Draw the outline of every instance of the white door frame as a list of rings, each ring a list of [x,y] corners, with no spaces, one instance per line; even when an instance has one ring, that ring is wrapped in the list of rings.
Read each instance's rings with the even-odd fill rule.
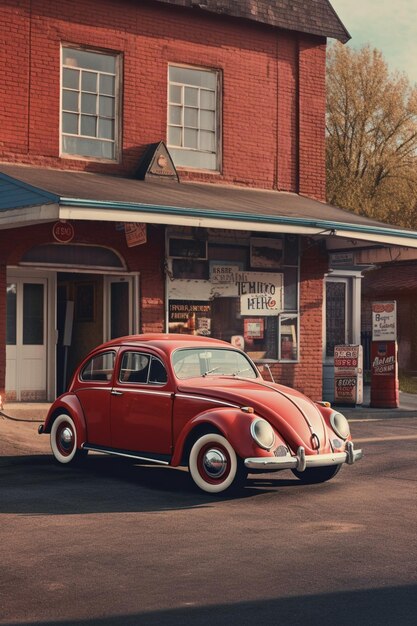
[[[50,298],[51,294],[56,294],[56,273],[26,268],[20,268],[14,267],[7,269],[7,283],[17,282],[19,284],[41,281],[45,285],[44,298],[44,332],[45,352],[46,356],[44,365],[45,369],[46,393],[46,398],[49,400],[55,397],[55,346],[57,337],[56,332],[56,305],[55,298]],[[17,375],[16,386],[16,393],[19,400],[22,388],[19,377]],[[22,328],[22,311],[18,312],[17,329]],[[18,331],[17,344],[22,342],[19,329]],[[51,360],[51,353],[54,355]],[[8,348],[6,345],[6,353]]]

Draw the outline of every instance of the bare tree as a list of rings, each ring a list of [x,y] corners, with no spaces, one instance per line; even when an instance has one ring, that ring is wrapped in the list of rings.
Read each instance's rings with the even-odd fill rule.
[[[326,145],[327,197],[329,202],[363,215],[401,226],[416,228],[417,222],[417,88],[412,86],[404,74],[390,72],[381,52],[366,46],[357,51],[340,44],[329,46],[327,82],[327,134]]]

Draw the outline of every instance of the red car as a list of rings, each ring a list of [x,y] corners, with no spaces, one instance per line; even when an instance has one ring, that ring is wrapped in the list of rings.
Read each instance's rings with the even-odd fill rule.
[[[324,403],[316,403],[293,389],[264,380],[256,367],[246,354],[225,342],[209,338],[169,334],[125,336],[104,344],[92,351],[76,370],[68,390],[53,403],[39,433],[50,433],[53,454],[59,463],[71,463],[90,450],[164,465],[187,466],[196,485],[205,492],[219,493],[242,484],[249,473],[290,469],[304,483],[318,483],[332,479],[344,463],[351,464],[362,457],[362,451],[354,449],[348,422],[344,416]]]

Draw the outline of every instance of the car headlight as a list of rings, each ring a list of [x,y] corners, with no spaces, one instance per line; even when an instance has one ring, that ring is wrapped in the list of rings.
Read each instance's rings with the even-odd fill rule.
[[[259,418],[252,421],[250,429],[252,437],[257,444],[262,448],[269,450],[274,446],[275,442],[275,434],[270,424],[266,420]]]
[[[336,434],[345,441],[349,437],[350,433],[350,429],[348,421],[345,416],[338,412],[333,412],[330,417],[331,426]]]

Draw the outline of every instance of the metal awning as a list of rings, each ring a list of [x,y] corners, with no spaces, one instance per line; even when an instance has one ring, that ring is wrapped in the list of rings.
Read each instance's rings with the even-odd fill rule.
[[[391,226],[297,194],[217,184],[150,182],[129,178],[84,172],[65,171],[6,164],[0,164],[0,230],[59,220],[80,220],[145,223],[294,234],[344,239],[363,244],[395,245],[417,248],[417,231]]]

